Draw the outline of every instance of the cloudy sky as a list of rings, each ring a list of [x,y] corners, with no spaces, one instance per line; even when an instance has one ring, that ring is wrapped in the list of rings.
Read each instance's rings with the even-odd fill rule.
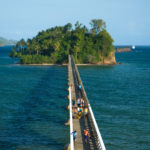
[[[69,22],[73,24],[77,21],[85,25],[90,28],[89,23],[91,19],[103,19],[106,23],[108,32],[110,33],[114,40],[114,45],[150,45],[150,0],[0,0],[0,37],[4,37],[10,39],[14,39],[18,40],[22,38],[26,38],[25,39],[34,37],[39,31],[47,29],[57,25],[57,26],[64,25]]]

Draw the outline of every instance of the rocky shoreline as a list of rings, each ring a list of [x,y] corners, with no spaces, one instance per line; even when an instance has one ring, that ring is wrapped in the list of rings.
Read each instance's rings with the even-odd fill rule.
[[[115,56],[115,52],[111,52],[109,56],[106,58],[100,58],[103,60],[99,62],[94,64],[95,63],[91,64],[86,63],[88,64],[75,64],[78,66],[104,66],[105,64],[105,66],[109,65],[113,65],[120,64],[116,62]],[[39,66],[66,66],[69,64],[50,64],[45,63],[41,64],[21,64],[19,65],[24,65]]]

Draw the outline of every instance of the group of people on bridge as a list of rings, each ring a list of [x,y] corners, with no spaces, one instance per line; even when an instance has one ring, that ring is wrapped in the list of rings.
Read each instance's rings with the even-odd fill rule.
[[[73,119],[81,119],[84,115],[85,117],[85,119],[88,113],[88,109],[85,105],[85,102],[83,98],[78,98],[77,101],[77,106],[74,106],[73,104]]]
[[[79,98],[81,97],[77,98],[76,104],[75,106],[75,101],[73,101],[73,106],[72,104],[73,112],[73,119],[81,119],[83,116],[86,120],[88,113],[88,109],[85,105],[85,101],[83,97]],[[84,135],[85,145],[87,142],[88,135],[90,137],[89,131],[85,128],[84,131]],[[72,134],[73,134],[73,135],[74,143],[77,137],[77,132],[75,129]],[[81,85],[79,85],[79,90],[81,90]]]

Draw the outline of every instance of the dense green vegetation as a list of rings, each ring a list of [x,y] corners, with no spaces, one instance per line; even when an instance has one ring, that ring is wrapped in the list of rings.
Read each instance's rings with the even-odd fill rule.
[[[17,43],[17,41],[13,40],[8,40],[2,37],[0,37],[0,46],[8,45],[12,45]]]
[[[91,28],[92,29],[89,29],[78,22],[77,21],[73,30],[72,25],[73,24],[69,23],[64,26],[58,26],[48,29],[49,30],[39,32],[37,36],[32,39],[28,39],[26,42],[23,38],[12,48],[12,51],[10,55],[12,57],[19,57],[22,64],[31,64],[52,63],[56,63],[58,64],[67,63],[68,55],[68,54],[72,54],[74,56],[76,63],[97,63],[101,61],[105,58],[109,56],[110,52],[114,51],[113,42],[113,40],[109,34],[106,30],[106,26],[104,21],[100,19],[95,19],[90,22]]]

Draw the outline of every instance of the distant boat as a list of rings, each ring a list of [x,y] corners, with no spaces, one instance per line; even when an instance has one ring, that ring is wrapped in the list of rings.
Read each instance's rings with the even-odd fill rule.
[[[132,49],[135,49],[135,46],[133,44]]]

